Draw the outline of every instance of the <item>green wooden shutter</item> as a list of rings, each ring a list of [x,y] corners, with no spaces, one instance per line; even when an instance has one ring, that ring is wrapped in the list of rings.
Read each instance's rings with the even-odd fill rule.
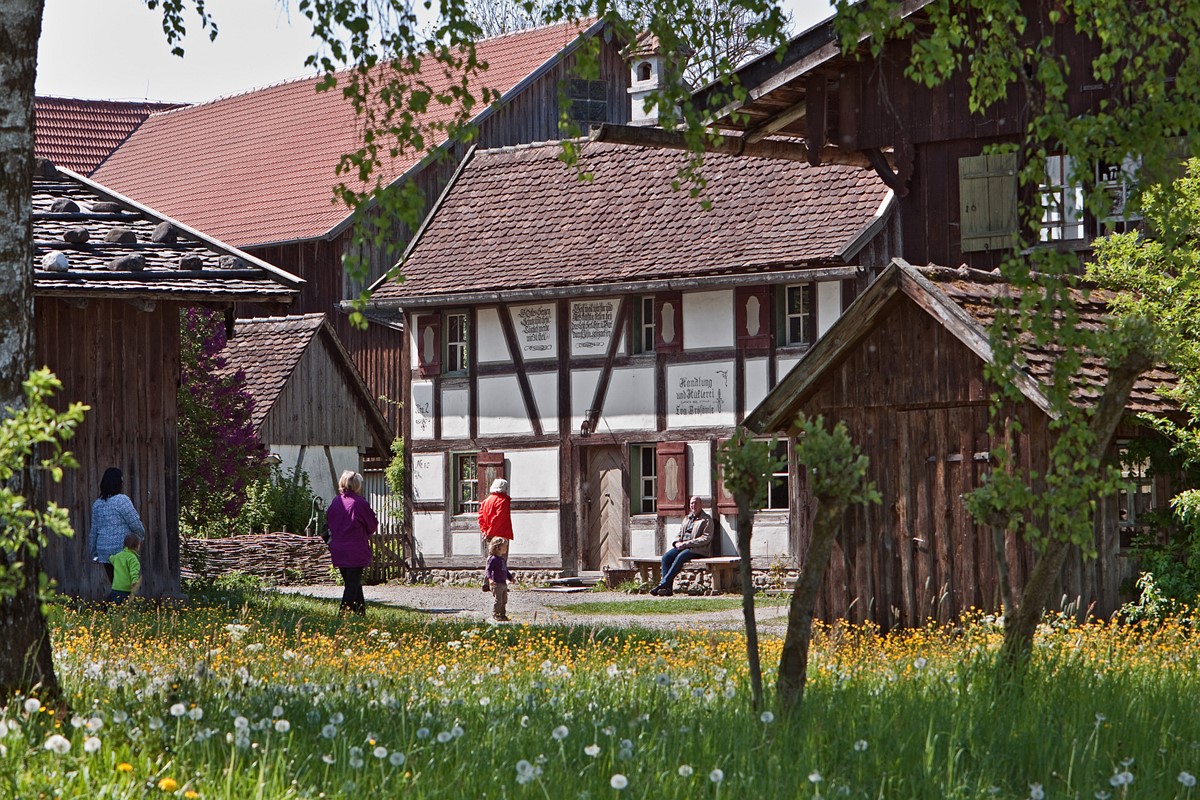
[[[1011,248],[1014,244],[1018,226],[1017,201],[1017,154],[1003,154],[959,158],[960,206],[960,223],[962,252],[973,252]]]

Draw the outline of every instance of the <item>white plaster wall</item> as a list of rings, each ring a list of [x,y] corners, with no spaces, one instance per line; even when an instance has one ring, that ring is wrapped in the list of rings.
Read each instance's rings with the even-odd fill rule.
[[[483,556],[483,547],[481,534],[477,529],[468,531],[456,531],[451,533],[451,541],[452,555],[458,557],[468,557],[479,554],[481,570],[485,563]]]
[[[512,360],[501,328],[497,310],[493,308],[485,308],[477,310],[476,321],[477,328],[475,340],[477,345],[477,362],[482,363],[508,363]]]
[[[412,417],[412,438],[433,440],[434,436],[433,399],[434,388],[432,381],[425,381],[413,380],[411,388],[410,408]]]
[[[558,433],[558,405],[557,392],[558,382],[556,373],[536,373],[529,375],[530,386],[536,401],[541,420],[543,433],[548,434]]]
[[[735,366],[732,361],[719,361],[676,365],[667,367],[667,427],[671,429],[697,427],[731,426],[735,424],[735,399],[734,390]]]
[[[773,557],[788,554],[789,542],[788,517],[787,513],[759,513],[755,518],[753,537],[751,544],[751,556]]]
[[[531,434],[533,430],[521,393],[520,386],[516,377],[512,375],[481,378],[478,381],[479,391],[478,402],[480,435],[517,434]]]
[[[748,412],[756,407],[767,395],[769,391],[769,361],[763,357],[755,359],[746,359],[744,369],[744,377],[745,405]]]
[[[592,401],[600,374],[599,370],[572,370],[570,374],[572,432],[577,432]]]
[[[685,293],[682,297],[683,315],[684,346],[686,350],[696,350],[714,348],[726,348],[734,346],[734,321],[733,290],[714,291]]]
[[[654,369],[644,368],[614,369],[608,387],[601,416],[597,428],[599,433],[605,431],[606,427],[615,430],[653,431],[656,427]]]
[[[778,358],[777,369],[777,379],[780,383],[795,366],[801,358],[795,357]]]
[[[691,495],[698,495],[704,498],[706,507],[711,504],[713,496],[712,463],[712,455],[710,442],[688,442],[689,479],[688,483],[689,501]]]
[[[713,514],[718,528],[718,537],[719,545],[716,551],[720,556],[727,556],[738,555],[736,540],[736,515],[718,515],[713,508],[708,508],[709,513]]]
[[[442,389],[442,439],[466,438],[469,436],[468,406],[468,391],[464,389]]]
[[[824,281],[816,284],[817,296],[817,321],[818,337],[823,336],[841,315],[842,289],[840,281]]]
[[[446,456],[442,453],[414,453],[412,457],[412,466],[411,485],[414,501],[421,502],[445,502],[446,468]]]
[[[557,448],[546,448],[530,450],[505,450],[505,458],[509,467],[507,476],[510,484],[510,496],[515,499],[548,499],[555,500],[559,498],[559,452]]]
[[[444,517],[442,512],[414,512],[412,522],[414,536],[418,553],[428,556],[440,556],[444,555],[443,541]]]
[[[657,557],[662,555],[657,548],[655,540],[656,534],[656,524],[651,521],[643,524],[639,524],[639,520],[635,519],[631,522],[630,535],[630,557]],[[652,518],[645,519],[652,520]]]
[[[418,329],[419,319],[419,315],[409,314],[406,319],[405,324],[407,330],[414,333],[408,339],[410,354],[410,359],[409,363],[415,366],[420,364],[418,348],[418,337],[414,334]]]
[[[510,556],[528,555],[560,555],[559,516],[558,511],[512,511],[514,538],[510,547]]]
[[[522,357],[525,361],[541,359],[554,359],[558,358],[557,343],[557,324],[556,307],[553,303],[518,306],[510,308],[511,317]]]

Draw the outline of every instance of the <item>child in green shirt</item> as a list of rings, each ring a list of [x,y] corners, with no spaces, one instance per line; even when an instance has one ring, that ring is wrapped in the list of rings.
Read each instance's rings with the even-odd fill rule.
[[[106,601],[119,605],[124,602],[140,586],[140,563],[138,555],[142,541],[138,534],[130,533],[124,539],[124,549],[120,552],[109,557],[109,562],[113,568],[112,590]]]

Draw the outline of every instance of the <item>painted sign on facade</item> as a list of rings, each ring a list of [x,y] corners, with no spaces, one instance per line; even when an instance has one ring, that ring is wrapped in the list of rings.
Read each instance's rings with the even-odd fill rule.
[[[668,425],[672,427],[698,427],[716,425],[733,425],[735,399],[733,386],[734,368],[733,362],[717,362],[675,366],[668,369],[667,380]]]
[[[555,306],[547,304],[515,307],[512,311],[513,319],[518,341],[523,357],[527,359],[557,357],[556,346],[557,336]]]
[[[617,309],[617,301],[613,299],[573,302],[570,307],[571,318],[570,325],[571,351],[572,355],[603,355],[606,351],[614,328]]]

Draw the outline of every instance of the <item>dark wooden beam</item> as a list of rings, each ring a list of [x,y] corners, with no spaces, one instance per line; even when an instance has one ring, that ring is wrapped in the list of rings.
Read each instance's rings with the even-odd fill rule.
[[[705,143],[705,152],[718,152],[738,155],[794,161],[809,162],[809,149],[803,142],[768,139],[753,143],[740,136],[717,135]],[[689,149],[681,132],[646,127],[604,124],[592,136],[592,141],[668,149]],[[846,165],[867,168],[873,166],[866,156],[858,152],[844,152],[834,147],[824,148],[820,155],[820,163]]]
[[[802,100],[783,109],[759,123],[747,129],[743,137],[748,145],[757,143],[774,134],[791,124],[805,117],[807,106],[806,100]]]
[[[806,143],[809,149],[809,163],[814,166],[820,166],[822,152],[826,145],[827,133],[827,78],[821,74],[814,74],[807,77],[805,95],[806,115]]]

